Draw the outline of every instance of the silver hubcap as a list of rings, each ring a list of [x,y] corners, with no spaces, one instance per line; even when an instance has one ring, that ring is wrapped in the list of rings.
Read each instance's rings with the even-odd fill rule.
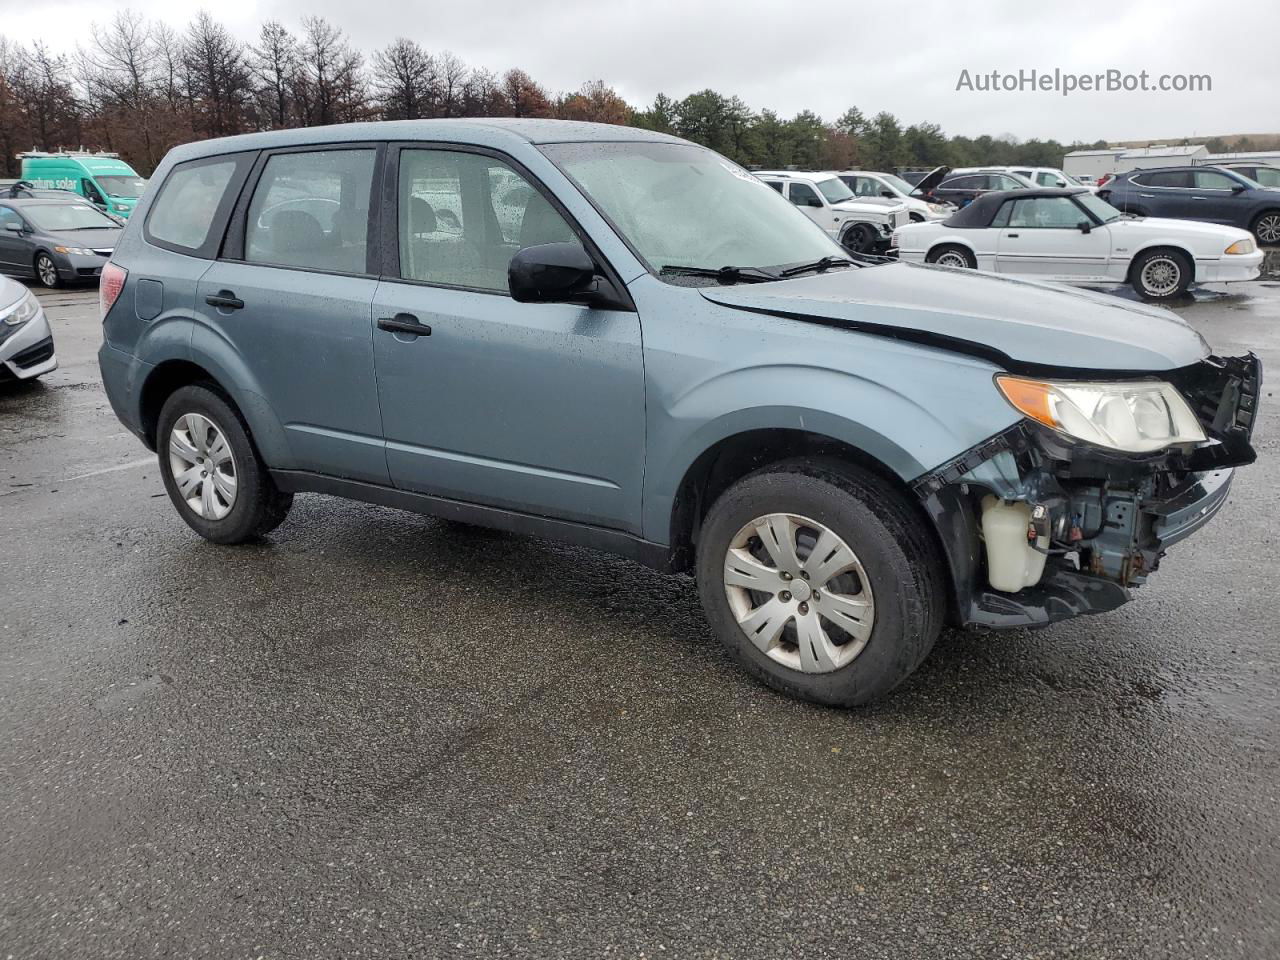
[[[955,268],[967,269],[969,265],[967,259],[962,255],[954,251],[950,251],[940,255],[935,262],[938,265]]]
[[[793,514],[771,514],[757,518],[741,528],[730,543],[724,566],[724,583],[729,605],[742,631],[757,648],[784,667],[808,673],[825,673],[839,669],[854,660],[864,648],[873,630],[875,607],[870,582],[856,554],[838,535],[818,522]]]
[[[200,414],[190,413],[179,418],[172,429],[169,444],[169,460],[172,476],[179,492],[188,507],[200,517],[207,520],[220,520],[229,514],[234,505],[237,493],[237,475],[235,459],[224,434],[212,421]]]
[[[1149,293],[1162,296],[1170,294],[1176,291],[1180,283],[1181,275],[1181,269],[1175,260],[1165,257],[1157,257],[1145,264],[1142,270],[1141,277],[1143,287]]]
[[[1273,214],[1262,218],[1257,225],[1257,234],[1261,243],[1280,243],[1280,215]]]
[[[57,282],[57,274],[56,267],[52,261],[47,257],[41,257],[38,262],[38,271],[41,282],[48,287]]]

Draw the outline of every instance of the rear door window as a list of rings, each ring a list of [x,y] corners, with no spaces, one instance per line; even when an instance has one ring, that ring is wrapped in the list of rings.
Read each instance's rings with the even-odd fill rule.
[[[144,226],[144,237],[153,244],[179,252],[206,257],[212,257],[216,252],[228,214],[251,163],[253,154],[239,154],[179,164],[169,173],[149,211]]]
[[[245,261],[349,274],[367,274],[370,197],[377,151],[370,147],[283,153],[269,156],[254,191],[245,224]]]

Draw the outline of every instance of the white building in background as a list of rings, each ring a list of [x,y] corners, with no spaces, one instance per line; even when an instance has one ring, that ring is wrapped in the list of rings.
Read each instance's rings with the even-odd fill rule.
[[[1106,174],[1117,172],[1116,164],[1120,155],[1125,152],[1125,148],[1110,148],[1106,149],[1079,150],[1068,153],[1064,156],[1062,170],[1072,177],[1086,177],[1093,181]]]
[[[1144,148],[1114,148],[1074,151],[1064,156],[1063,171],[1073,176],[1088,176],[1095,180],[1102,175],[1121,173],[1136,169],[1187,165],[1204,163],[1209,155],[1207,147],[1201,144],[1179,146],[1157,145]]]
[[[1237,162],[1246,163],[1262,163],[1280,166],[1280,149],[1271,151],[1233,152],[1214,154],[1209,154],[1201,160],[1194,161],[1198,164],[1211,164]]]

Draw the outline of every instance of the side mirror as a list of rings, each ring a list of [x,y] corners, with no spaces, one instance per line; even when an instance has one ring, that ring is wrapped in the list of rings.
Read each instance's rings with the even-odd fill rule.
[[[508,268],[508,285],[512,298],[518,302],[530,303],[541,302],[584,302],[592,292],[596,274],[596,264],[578,242],[559,242],[531,246],[520,250],[511,259]]]
[[[1077,228],[1084,234],[1090,233],[1093,228],[1093,224],[1090,221],[1084,220],[1077,223]]]
[[[10,221],[6,221],[4,225],[5,230],[19,234],[24,232],[24,228],[21,223]]]

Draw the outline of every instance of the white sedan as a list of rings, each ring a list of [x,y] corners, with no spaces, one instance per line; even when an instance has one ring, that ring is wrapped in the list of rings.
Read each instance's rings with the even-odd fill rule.
[[[1192,283],[1215,283],[1252,280],[1259,277],[1263,256],[1248,231],[1199,221],[1130,217],[1083,189],[1041,189],[985,193],[944,222],[912,223],[896,229],[891,242],[901,260],[988,271],[1027,279],[1082,284],[1128,283],[1146,300],[1167,300],[1182,296]]]

